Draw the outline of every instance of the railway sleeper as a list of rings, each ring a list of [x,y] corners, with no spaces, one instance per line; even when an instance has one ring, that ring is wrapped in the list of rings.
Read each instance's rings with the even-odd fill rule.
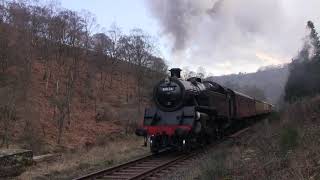
[[[112,175],[108,176],[104,176],[98,179],[111,180],[121,180],[128,179],[131,177],[127,177],[115,176]]]
[[[145,169],[127,169],[119,171],[120,172],[140,172],[144,170]]]
[[[148,166],[149,167],[139,167],[135,166],[137,167],[131,167],[128,169],[144,169],[142,170],[153,168]]]
[[[144,162],[138,165],[141,165],[144,164],[142,165],[147,164],[145,165],[152,164],[161,164],[167,161],[160,161],[162,162],[158,161],[160,162]]]
[[[117,172],[112,174],[113,175],[126,176],[130,176],[139,174],[139,172]]]

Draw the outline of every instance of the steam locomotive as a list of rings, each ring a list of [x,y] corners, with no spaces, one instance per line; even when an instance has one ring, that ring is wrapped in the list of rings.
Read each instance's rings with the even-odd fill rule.
[[[272,111],[272,105],[262,101],[257,100],[251,97],[224,87],[212,81],[204,81],[200,78],[194,77],[184,80],[180,76],[181,69],[177,68],[170,69],[171,76],[160,81],[154,88],[153,99],[155,107],[145,109],[144,119],[142,127],[136,130],[136,135],[145,137],[145,147],[149,141],[151,152],[155,153],[164,148],[168,147],[172,147],[180,149],[188,149],[198,144],[204,144],[216,139],[221,138],[226,130],[236,126],[240,126],[246,123],[246,119],[260,115],[267,114]]]

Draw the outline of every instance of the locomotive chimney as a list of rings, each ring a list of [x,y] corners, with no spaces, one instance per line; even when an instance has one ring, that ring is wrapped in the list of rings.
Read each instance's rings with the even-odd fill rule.
[[[179,68],[173,68],[169,70],[171,74],[171,77],[181,78],[180,72],[183,71]]]

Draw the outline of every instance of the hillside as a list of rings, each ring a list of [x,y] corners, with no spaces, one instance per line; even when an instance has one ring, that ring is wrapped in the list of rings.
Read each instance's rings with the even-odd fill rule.
[[[225,86],[239,91],[246,92],[246,87],[255,87],[262,91],[263,91],[266,100],[274,104],[278,104],[282,97],[284,92],[284,88],[286,83],[289,71],[288,70],[288,65],[284,65],[286,66],[261,68],[260,70],[254,73],[243,73],[227,75],[219,76],[208,77],[208,79],[212,80]],[[254,94],[250,94],[248,95],[254,96]]]
[[[162,58],[156,56],[155,51],[156,46],[151,43],[150,37],[140,29],[136,29],[128,34],[123,34],[117,27],[113,27],[105,33],[96,33],[90,32],[90,27],[94,22],[90,17],[70,10],[57,8],[53,10],[52,7],[29,4],[25,2],[5,1],[0,4],[0,148],[20,148],[31,149],[35,154],[71,150],[78,150],[82,148],[90,148],[104,141],[108,141],[108,137],[122,135],[133,131],[141,119],[144,107],[150,104],[151,88],[156,81],[163,76],[167,70],[167,66]]]
[[[65,120],[60,145],[65,148],[72,149],[95,145],[99,139],[118,134],[125,134],[128,130],[134,128],[141,118],[139,111],[137,96],[137,84],[135,78],[125,73],[125,69],[121,63],[116,69],[124,73],[115,73],[111,77],[110,73],[104,73],[104,76],[109,77],[113,78],[112,86],[109,86],[109,81],[104,80],[108,87],[102,87],[101,78],[101,73],[94,73],[95,78],[87,79],[88,74],[82,71],[79,79],[84,79],[75,85],[75,90],[71,104],[69,118]],[[32,69],[32,80],[30,86],[30,91],[28,94],[28,106],[24,106],[23,102],[19,102],[16,106],[16,118],[8,124],[9,128],[10,146],[17,146],[33,149],[35,153],[42,152],[49,152],[59,147],[57,140],[59,133],[59,107],[56,106],[54,97],[56,88],[55,81],[51,80],[47,83],[43,80],[44,66],[42,63],[36,62]],[[148,103],[148,98],[144,98],[141,109]],[[89,80],[91,85],[87,88],[85,82]],[[7,87],[2,87],[1,91]]]

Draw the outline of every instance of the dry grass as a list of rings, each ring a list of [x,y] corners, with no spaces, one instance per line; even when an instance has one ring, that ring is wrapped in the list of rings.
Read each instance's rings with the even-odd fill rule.
[[[61,158],[54,162],[48,163],[42,163],[33,167],[31,167],[28,171],[21,175],[18,179],[69,179],[72,177],[76,177],[82,174],[115,165],[122,162],[141,156],[148,153],[148,148],[142,147],[143,141],[142,139],[132,136],[124,136],[126,137],[117,138],[101,146],[94,147],[89,150],[85,149],[86,148],[82,149],[77,152],[69,152],[62,155]]]
[[[274,180],[272,179],[283,180],[287,179],[300,180],[305,179],[316,180],[320,179],[320,96],[315,98],[302,100],[294,104],[287,105],[278,120],[268,121],[258,124],[253,128],[254,132],[243,135],[240,139],[228,146],[227,145],[220,147],[206,161],[201,163],[203,168],[200,171],[200,179],[235,179],[252,180],[257,179]],[[222,149],[224,153],[223,157],[217,153]]]

